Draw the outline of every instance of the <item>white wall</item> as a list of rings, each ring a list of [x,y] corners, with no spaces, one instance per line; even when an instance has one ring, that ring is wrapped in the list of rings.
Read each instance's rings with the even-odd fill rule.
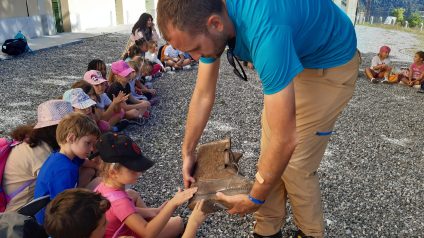
[[[146,6],[145,1],[137,0],[122,0],[123,10],[123,16],[124,24],[133,24],[139,19],[140,15],[146,11]]]
[[[44,35],[51,35],[56,34],[55,24],[55,20],[53,16],[48,15],[39,16],[21,17],[12,18],[0,19],[0,44],[6,40],[14,37],[18,31],[22,31],[24,35],[30,38],[38,37]]]
[[[349,0],[346,7],[347,8],[346,11],[347,14],[353,23],[355,21],[355,17],[358,1],[359,0]]]
[[[19,9],[14,9],[14,15],[11,9],[21,7],[15,2],[10,1],[8,2],[2,2],[2,4],[8,3],[7,7],[2,8],[0,9],[8,11],[10,16],[1,14],[0,17],[0,43],[2,43],[7,39],[13,38],[18,31],[22,31],[23,34],[30,38],[38,37],[44,35],[51,35],[56,34],[55,24],[55,20],[52,14],[51,4],[49,4],[49,0],[36,0],[31,6],[35,9],[31,9],[31,13],[34,15],[27,16],[25,6],[25,14],[19,14]],[[18,5],[13,5],[12,3],[16,3]]]
[[[68,0],[71,27],[71,31],[74,32],[82,31],[87,29],[94,28],[106,27],[116,25],[116,19],[115,0]]]

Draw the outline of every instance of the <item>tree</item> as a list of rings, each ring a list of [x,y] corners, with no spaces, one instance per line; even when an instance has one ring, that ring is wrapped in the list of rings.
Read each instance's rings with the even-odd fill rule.
[[[410,25],[410,27],[414,27],[419,26],[422,21],[423,23],[423,21],[420,14],[417,12],[412,13],[409,17],[408,20],[408,21]]]
[[[403,8],[395,8],[394,10],[393,8],[392,15],[398,19],[395,21],[402,23],[403,23],[404,19],[404,17],[405,9]]]

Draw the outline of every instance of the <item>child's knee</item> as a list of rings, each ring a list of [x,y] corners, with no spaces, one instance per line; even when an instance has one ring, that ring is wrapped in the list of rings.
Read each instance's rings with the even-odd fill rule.
[[[173,227],[174,229],[180,231],[177,233],[182,233],[184,230],[184,223],[183,219],[179,216],[174,216],[176,217],[171,217],[169,221],[169,222]]]

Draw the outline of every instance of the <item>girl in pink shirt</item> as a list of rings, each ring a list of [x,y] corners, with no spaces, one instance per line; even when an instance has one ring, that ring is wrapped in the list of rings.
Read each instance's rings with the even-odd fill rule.
[[[414,61],[414,63],[410,66],[409,70],[409,74],[407,77],[405,76],[401,78],[401,83],[409,86],[412,87],[420,88],[420,86],[424,81],[424,51],[420,51],[415,54]]]
[[[154,163],[142,154],[140,148],[127,135],[108,132],[102,135],[96,144],[96,148],[102,161],[101,169],[103,180],[95,190],[100,193],[110,201],[111,207],[106,213],[107,224],[105,238],[125,236],[144,237],[177,237],[183,233],[184,229],[182,218],[172,216],[177,207],[189,200],[197,190],[197,188],[191,188],[183,191],[179,189],[173,198],[166,202],[160,208],[147,208],[137,193],[133,191],[129,192],[125,190],[126,184],[135,184],[142,172],[150,168]]]

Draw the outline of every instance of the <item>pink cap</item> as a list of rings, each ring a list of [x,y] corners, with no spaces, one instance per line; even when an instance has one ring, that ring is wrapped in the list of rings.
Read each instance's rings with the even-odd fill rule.
[[[120,61],[113,62],[111,66],[111,69],[113,73],[123,77],[127,77],[130,73],[134,72],[135,70],[130,67],[129,66],[124,60],[118,60]]]
[[[390,47],[386,46],[382,46],[380,49],[380,52],[385,52],[390,53],[391,50]]]
[[[98,85],[107,81],[108,80],[104,79],[100,71],[94,70],[88,70],[84,75],[84,80],[92,85]]]

